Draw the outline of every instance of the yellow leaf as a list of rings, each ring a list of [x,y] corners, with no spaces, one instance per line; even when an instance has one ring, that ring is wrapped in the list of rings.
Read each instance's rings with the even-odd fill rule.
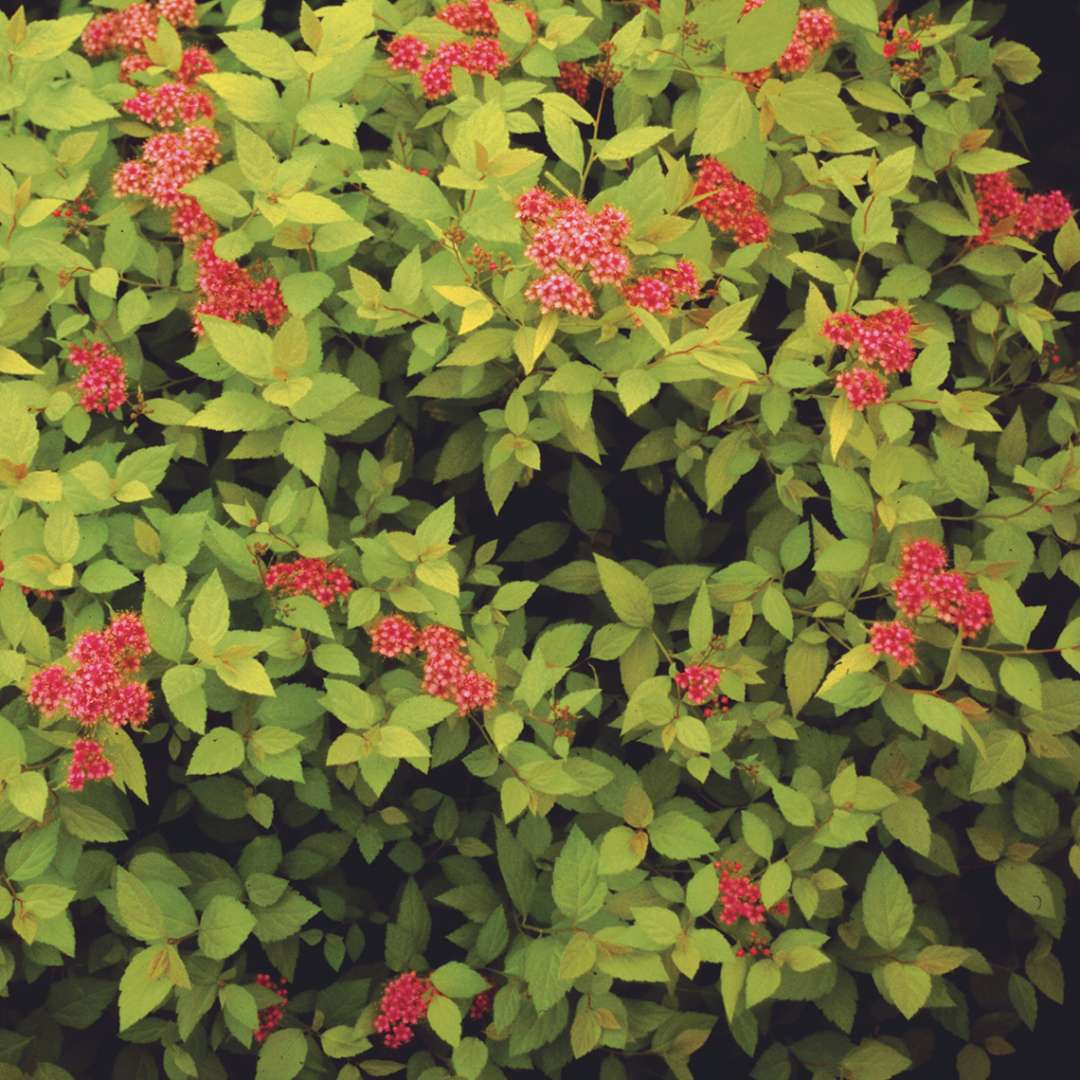
[[[455,305],[463,308],[486,299],[483,293],[468,286],[446,285],[434,285],[435,291]]]
[[[837,456],[853,426],[855,418],[855,412],[846,397],[840,397],[834,404],[829,416],[828,425],[830,436],[830,453],[835,462]]]
[[[38,375],[42,372],[30,364],[18,353],[7,347],[0,347],[0,373],[12,375]]]

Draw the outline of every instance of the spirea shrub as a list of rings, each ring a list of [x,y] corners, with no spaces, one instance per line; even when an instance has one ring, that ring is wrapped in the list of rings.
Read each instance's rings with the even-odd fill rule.
[[[1080,863],[1079,393],[1066,332],[1080,296],[1066,287],[1080,244],[1068,195],[1032,183],[1001,97],[1040,73],[1031,50],[993,35],[993,13],[971,3],[900,10],[884,0],[350,0],[338,5],[101,0],[40,21],[0,15],[0,833],[0,1077],[168,1080],[707,1076],[880,1080],[907,1073],[981,1080],[1065,986],[1059,944]]]

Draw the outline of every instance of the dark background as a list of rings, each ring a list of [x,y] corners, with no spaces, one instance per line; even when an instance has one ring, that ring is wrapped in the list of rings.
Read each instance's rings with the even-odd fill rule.
[[[1031,159],[1024,171],[1034,191],[1061,188],[1075,205],[1080,204],[1080,111],[1077,107],[1080,73],[1077,62],[1077,43],[1080,39],[1080,0],[1014,0],[1010,3],[978,6],[981,17],[999,18],[992,35],[1025,43],[1041,57],[1043,74],[1033,85],[1011,88],[1004,101],[1024,135],[1021,143],[1014,128],[1004,130],[1001,146]],[[1017,1053],[993,1059],[993,1080],[1006,1080],[1039,1071],[1051,1078],[1077,1075],[1077,1066],[1070,1063],[1069,1048],[1075,1046],[1075,1008],[1055,1006],[1040,994],[1037,1035],[1018,1028],[1008,1035]],[[696,1074],[715,1075],[722,1064],[728,1077],[744,1077],[748,1071],[748,1060],[732,1047],[722,1019],[708,1045],[693,1060]],[[1080,900],[1074,895],[1063,939],[1054,949],[1065,967],[1067,1000],[1074,1003],[1080,962]],[[923,1080],[942,1080],[956,1075],[954,1055],[960,1043],[946,1035],[938,1040],[938,1053],[932,1063],[907,1075]],[[1002,937],[1008,936],[1007,913],[998,896],[990,897],[971,892],[972,921],[998,920]],[[268,25],[283,31],[294,26],[298,2],[269,0]],[[30,18],[55,17],[61,5],[57,0],[31,0],[25,6]],[[1070,354],[1076,354],[1080,339],[1067,333]],[[0,10],[10,13],[19,6],[9,0],[0,0]],[[900,13],[918,11],[921,5],[900,3]],[[568,1070],[570,1077],[586,1076],[580,1068]],[[985,926],[980,926],[979,941],[985,940]],[[308,0],[313,7],[323,6],[320,0]],[[65,3],[66,13],[80,8]],[[589,1061],[591,1076],[596,1065]]]

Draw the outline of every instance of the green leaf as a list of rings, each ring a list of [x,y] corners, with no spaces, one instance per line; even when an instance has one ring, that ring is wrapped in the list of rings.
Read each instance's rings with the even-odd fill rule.
[[[168,965],[168,946],[160,945],[146,948],[136,953],[128,963],[120,980],[119,989],[119,1030],[124,1031],[163,1003],[173,989],[173,985],[166,976]]]
[[[489,1053],[486,1043],[475,1037],[468,1037],[461,1040],[454,1049],[452,1057],[452,1064],[456,1074],[468,1080],[478,1080],[488,1061]]]
[[[1020,909],[1033,916],[1053,918],[1056,912],[1054,897],[1046,872],[1040,867],[1031,862],[1020,862],[1004,859],[995,865],[995,878],[1002,893]]]
[[[212,898],[203,912],[199,925],[198,940],[201,952],[212,959],[225,960],[237,952],[254,928],[257,920],[246,907],[234,898],[224,895],[217,895]]]
[[[804,827],[814,826],[816,820],[813,804],[805,794],[781,783],[775,783],[772,788],[773,795],[785,819],[795,826]]]
[[[459,962],[450,962],[440,966],[431,973],[431,978],[435,988],[444,994],[454,998],[472,998],[488,989],[487,980],[467,965]]]
[[[598,159],[605,161],[617,161],[633,157],[654,145],[671,133],[671,128],[654,126],[641,126],[620,132],[605,142],[597,154]]]
[[[782,979],[781,970],[773,959],[758,959],[750,968],[746,981],[746,1005],[751,1008],[772,996],[779,987]]]
[[[37,821],[42,821],[48,797],[48,785],[43,775],[38,772],[30,771],[20,773],[8,780],[6,790],[11,806],[20,813]]]
[[[268,77],[285,81],[304,74],[304,70],[300,65],[292,48],[283,37],[266,30],[257,29],[224,32],[217,35],[227,48],[246,66]]]
[[[725,62],[728,69],[734,72],[751,72],[770,65],[780,57],[791,41],[797,23],[799,6],[798,0],[766,0],[763,5],[743,16],[727,36],[725,47]]]
[[[1036,710],[1042,710],[1042,684],[1040,674],[1034,663],[1030,660],[1022,657],[1008,656],[1002,662],[999,671],[999,676],[1003,690],[1022,704]]]
[[[594,845],[577,826],[573,826],[567,839],[554,865],[552,881],[552,898],[559,910],[576,924],[583,923],[600,910],[607,893],[607,887],[599,880],[599,858]]]
[[[653,601],[648,588],[640,578],[613,560],[594,553],[593,557],[598,570],[602,587],[618,618],[629,626],[644,628],[652,626],[654,615]]]
[[[866,1039],[855,1049],[845,1055],[841,1062],[843,1068],[853,1080],[887,1080],[909,1069],[912,1063],[910,1059],[890,1045],[873,1039]]]
[[[837,17],[863,29],[869,30],[876,33],[878,29],[878,15],[874,0],[828,0],[828,7]]]
[[[897,949],[904,941],[914,922],[914,906],[906,882],[884,854],[880,854],[868,876],[862,898],[862,918],[868,934],[883,949],[889,951]]]
[[[698,822],[679,811],[665,811],[655,817],[648,827],[649,839],[655,850],[665,857],[681,861],[700,857],[716,850],[717,844],[713,836]]]
[[[308,1042],[303,1032],[296,1028],[273,1031],[261,1046],[255,1076],[257,1080],[292,1080],[303,1070],[308,1054]]]
[[[429,178],[400,169],[372,169],[360,170],[356,175],[378,200],[410,220],[421,223],[427,219],[441,225],[447,225],[455,212],[435,183]]]
[[[909,1020],[927,1003],[931,992],[932,982],[930,974],[913,964],[890,961],[883,969],[882,976],[886,989],[893,1002],[905,1018]]]
[[[188,616],[188,628],[193,641],[200,641],[211,647],[218,644],[229,629],[229,600],[216,568],[211,573],[202,586],[193,603]]]
[[[160,906],[148,888],[141,880],[122,868],[117,868],[116,897],[121,920],[130,933],[141,940],[148,942],[164,940],[166,936],[164,915]]]
[[[919,694],[914,697],[913,705],[916,717],[928,728],[959,744],[963,741],[962,715],[957,707],[949,701],[931,694]]]
[[[426,1018],[433,1032],[454,1048],[461,1042],[462,1015],[459,1006],[449,998],[444,996],[434,998],[428,1008]]]
[[[192,755],[187,771],[188,775],[215,775],[231,771],[243,764],[245,753],[245,745],[240,735],[231,728],[219,726],[202,736]]]

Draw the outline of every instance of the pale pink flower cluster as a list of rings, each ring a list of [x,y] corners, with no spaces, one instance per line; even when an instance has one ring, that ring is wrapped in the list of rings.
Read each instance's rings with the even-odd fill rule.
[[[658,315],[667,315],[671,314],[680,295],[692,300],[699,295],[700,285],[694,265],[681,259],[674,267],[661,270],[658,274],[642,277],[622,288],[623,297],[628,303]]]
[[[89,631],[82,633],[66,655],[74,669],[58,663],[45,668],[32,677],[26,699],[46,715],[62,711],[81,724],[91,726],[104,719],[116,728],[126,725],[138,728],[147,722],[152,695],[145,683],[136,680],[142,660],[152,652],[146,631],[139,616],[131,612],[116,614],[105,631]]]
[[[101,342],[89,344],[84,340],[81,346],[70,345],[68,359],[73,366],[84,369],[77,385],[82,394],[81,406],[86,413],[104,413],[114,411],[127,401],[127,377],[123,359]]]
[[[723,669],[709,664],[701,665],[692,663],[674,676],[675,683],[685,694],[687,701],[696,705],[703,704],[713,697],[723,674]]]
[[[108,12],[92,19],[84,29],[81,40],[84,52],[89,56],[98,56],[114,51],[145,55],[145,40],[156,40],[158,19],[163,18],[174,27],[195,27],[198,21],[195,0],[158,0],[157,5],[147,2],[135,3],[121,10]]]
[[[267,589],[288,596],[309,595],[322,606],[327,607],[337,599],[348,595],[354,586],[347,573],[339,567],[331,567],[322,558],[298,558],[292,561],[276,563],[269,567],[265,575],[264,583]]]
[[[473,669],[471,659],[464,650],[465,643],[461,636],[449,627],[434,624],[419,630],[404,616],[392,615],[383,618],[368,630],[372,642],[371,651],[387,657],[406,656],[418,651],[424,654],[421,685],[425,693],[456,704],[461,717],[476,709],[487,710],[494,706],[497,694],[497,685],[491,677]]]

